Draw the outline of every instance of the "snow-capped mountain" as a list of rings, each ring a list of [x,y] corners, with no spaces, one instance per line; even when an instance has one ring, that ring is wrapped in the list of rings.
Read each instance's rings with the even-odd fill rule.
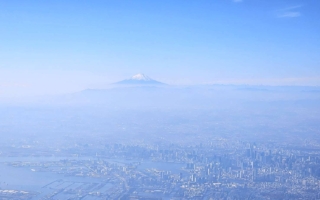
[[[139,73],[140,74],[137,74],[131,77],[132,80],[139,80],[148,81],[153,80],[151,78],[143,74]]]
[[[131,77],[130,79],[126,79],[122,81],[116,83],[114,84],[131,85],[160,85],[165,84],[158,81],[154,80],[147,76],[141,73],[140,73]]]

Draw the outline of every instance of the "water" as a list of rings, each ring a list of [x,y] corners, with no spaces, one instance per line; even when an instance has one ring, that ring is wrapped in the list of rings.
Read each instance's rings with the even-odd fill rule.
[[[93,187],[89,191],[104,193],[110,189],[113,185],[107,182],[102,178],[71,176],[66,176],[63,174],[47,171],[43,172],[39,171],[32,171],[33,167],[31,166],[22,166],[16,167],[6,164],[13,162],[28,162],[32,163],[47,162],[51,162],[63,160],[94,160],[97,158],[83,157],[0,157],[0,189],[14,190],[31,192],[37,194],[33,198],[33,200],[41,199],[61,189],[66,190],[79,191],[79,187],[80,189]],[[154,162],[150,161],[117,159],[107,159],[108,162],[120,165],[127,165],[134,164],[140,172],[149,169],[156,169],[162,171],[171,171],[172,173],[179,174],[182,170],[183,165],[185,164],[175,163]],[[65,199],[70,197],[62,195],[71,195],[67,193],[59,193],[55,198]],[[87,196],[86,199],[95,199],[95,196]]]
[[[184,165],[186,164],[176,163],[170,163],[160,162],[144,161],[145,162],[141,162],[141,163],[138,167],[139,170],[154,169],[160,170],[163,171],[171,171],[173,173],[178,174],[182,171],[182,167],[186,166]]]

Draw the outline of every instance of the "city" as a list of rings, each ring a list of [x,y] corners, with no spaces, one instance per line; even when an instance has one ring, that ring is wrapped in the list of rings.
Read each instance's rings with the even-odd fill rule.
[[[25,155],[25,160],[30,156],[35,156],[37,161],[9,161],[2,163],[12,168],[23,168],[28,170],[32,173],[47,174],[59,174],[58,178],[42,186],[41,190],[31,191],[8,189],[2,182],[0,192],[1,198],[6,199],[60,199],[316,199],[320,198],[320,144],[297,146],[289,145],[284,143],[280,145],[275,143],[251,143],[219,138],[195,145],[184,146],[172,144],[165,145],[131,144],[84,145],[76,147],[62,149],[58,152],[48,152],[37,155],[38,150],[31,155]],[[11,158],[18,155],[1,155]],[[94,151],[95,156],[91,157]]]

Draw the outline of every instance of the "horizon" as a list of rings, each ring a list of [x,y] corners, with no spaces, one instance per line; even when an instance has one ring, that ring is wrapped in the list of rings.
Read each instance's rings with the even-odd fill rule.
[[[14,100],[21,98],[26,98],[39,97],[63,95],[69,94],[76,93],[87,90],[107,90],[111,88],[114,88],[116,84],[121,84],[126,81],[131,80],[137,81],[137,83],[141,81],[145,82],[154,81],[163,84],[167,86],[178,87],[203,86],[235,86],[244,87],[242,86],[249,87],[269,87],[273,88],[278,87],[301,87],[320,88],[320,85],[296,84],[267,84],[251,82],[241,82],[243,81],[235,82],[224,81],[218,82],[220,81],[209,83],[205,83],[183,84],[170,84],[154,78],[144,73],[138,73],[129,77],[118,80],[112,82],[108,82],[97,84],[93,86],[85,87],[74,89],[74,88],[67,91],[57,91],[46,93],[41,92],[41,93],[30,94],[30,93],[19,94],[17,93],[13,95],[0,95],[0,99],[4,100],[4,102]],[[134,77],[138,75],[143,75],[151,80],[134,80]],[[128,83],[127,86],[139,86],[135,84]],[[17,87],[24,88],[28,86],[21,85]],[[274,83],[278,81],[273,81]],[[122,84],[125,86],[127,84]]]
[[[319,24],[320,14],[317,9],[320,5],[317,1],[280,1],[257,2],[245,0],[239,1],[234,0],[189,2],[179,0],[174,2],[169,1],[153,2],[142,1],[102,2],[98,1],[88,2],[65,1],[43,2],[37,0],[30,2],[14,1],[0,3],[1,39],[2,37],[0,68],[0,98],[29,95],[58,94],[77,91],[92,87],[100,87],[129,77],[137,72],[143,72],[157,80],[173,85],[224,84],[277,85],[291,85],[320,86],[320,62],[319,49],[320,43]]]

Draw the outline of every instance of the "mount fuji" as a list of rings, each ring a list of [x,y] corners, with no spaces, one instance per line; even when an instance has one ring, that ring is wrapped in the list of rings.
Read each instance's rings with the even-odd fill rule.
[[[164,83],[154,80],[147,76],[141,73],[140,73],[133,76],[129,79],[126,79],[115,83],[115,84],[128,85],[165,85]]]

